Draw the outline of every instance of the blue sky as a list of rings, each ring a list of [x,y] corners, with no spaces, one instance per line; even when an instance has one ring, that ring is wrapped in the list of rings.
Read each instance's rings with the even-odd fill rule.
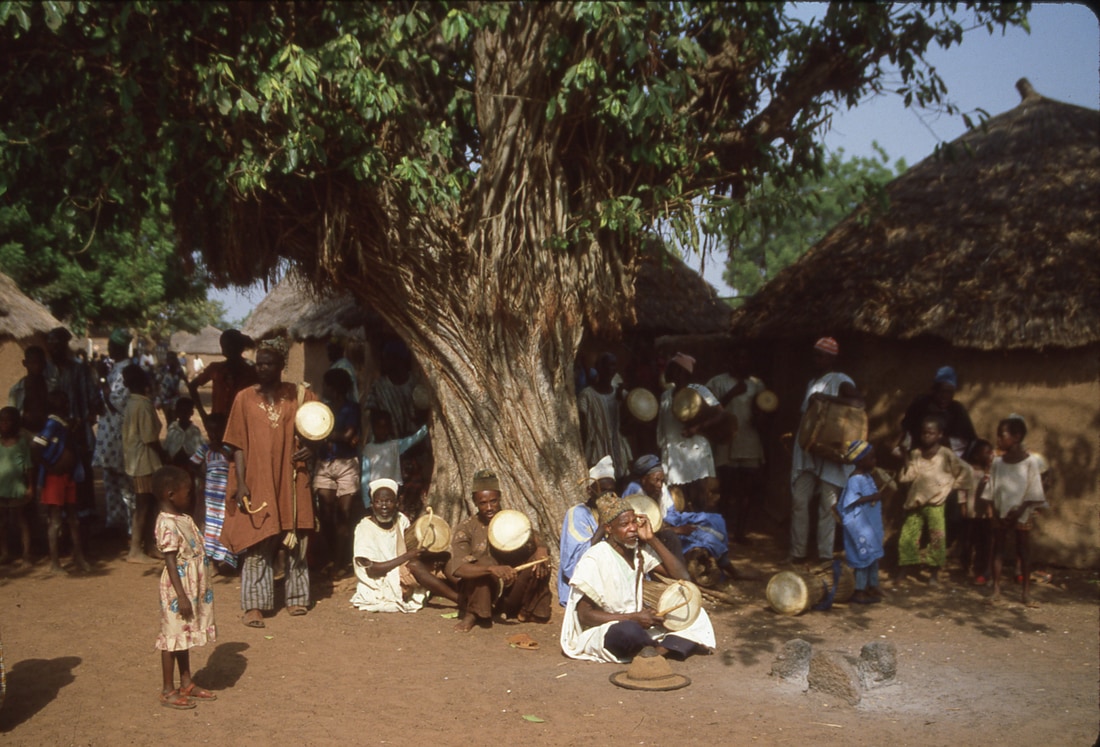
[[[1016,29],[990,35],[982,28],[969,32],[960,46],[931,52],[928,57],[948,86],[948,96],[964,113],[983,108],[992,117],[1016,106],[1021,101],[1014,85],[1019,78],[1027,77],[1038,92],[1046,97],[1095,109],[1100,105],[1100,21],[1085,5],[1075,3],[1035,3],[1029,17],[1031,33]],[[906,109],[897,95],[886,95],[862,102],[854,109],[838,113],[824,139],[827,149],[843,148],[847,155],[873,156],[871,143],[877,141],[892,159],[905,158],[910,167],[932,153],[938,143],[949,142],[963,134],[966,128],[960,116],[949,117]],[[247,290],[213,291],[210,296],[226,304],[228,321],[240,320],[266,295],[262,288],[256,287]],[[703,274],[724,296],[732,293],[721,280],[722,257],[710,257]],[[796,12],[802,18],[824,14],[823,3],[801,3]],[[688,258],[689,264],[699,268],[699,257]]]

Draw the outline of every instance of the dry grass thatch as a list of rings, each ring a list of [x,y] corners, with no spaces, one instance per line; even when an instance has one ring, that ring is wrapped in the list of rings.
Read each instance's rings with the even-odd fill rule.
[[[1020,104],[953,142],[942,152],[926,159],[886,186],[890,207],[878,215],[862,207],[842,222],[800,260],[782,272],[735,313],[733,334],[753,338],[786,338],[857,332],[902,340],[931,335],[957,346],[987,350],[1082,346],[1100,340],[1100,112],[1042,98],[1024,78],[1017,84],[1023,98]]]
[[[732,311],[730,306],[719,299],[714,288],[682,261],[652,244],[638,255],[637,272],[634,284],[636,321],[631,330],[655,335],[668,334],[701,334],[728,330]]]
[[[205,355],[221,355],[220,338],[222,331],[212,326],[207,325],[197,333],[177,332],[171,336],[170,345],[171,350],[179,353]]]
[[[364,326],[382,324],[375,313],[360,306],[350,294],[332,295],[318,295],[307,282],[292,270],[286,275],[256,307],[245,322],[242,331],[254,339],[260,339],[279,329],[285,329],[292,339],[298,340],[340,337],[347,340],[362,341],[366,339]]]
[[[0,339],[24,340],[37,334],[44,334],[56,327],[63,326],[61,322],[52,315],[46,307],[26,296],[9,276],[0,272]]]

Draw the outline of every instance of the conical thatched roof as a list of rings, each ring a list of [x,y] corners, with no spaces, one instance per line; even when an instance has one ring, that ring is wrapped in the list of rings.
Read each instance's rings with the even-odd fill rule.
[[[1021,104],[955,141],[941,153],[926,159],[886,186],[890,204],[884,214],[858,209],[794,264],[784,270],[736,313],[734,323],[735,336],[786,338],[857,332],[890,338],[939,337],[956,346],[990,350],[1080,346],[1100,340],[1100,112],[1045,99],[1023,78],[1017,85],[1023,98]]]
[[[728,331],[732,308],[720,300],[715,289],[681,260],[652,244],[639,255],[634,287],[636,321],[631,330],[655,335],[668,334],[699,334]]]
[[[46,307],[26,296],[9,276],[0,272],[0,339],[22,340],[38,334],[45,334],[54,328],[64,325],[52,315]]]
[[[320,339],[334,336],[361,341],[365,339],[364,325],[381,323],[376,314],[359,306],[350,295],[320,296],[297,274],[291,270],[256,307],[247,319],[241,331],[255,339],[260,339],[281,328],[286,330],[293,340]]]
[[[181,331],[173,334],[170,340],[170,350],[180,353],[204,355],[221,355],[220,338],[222,331],[212,326],[208,325],[195,334]]]

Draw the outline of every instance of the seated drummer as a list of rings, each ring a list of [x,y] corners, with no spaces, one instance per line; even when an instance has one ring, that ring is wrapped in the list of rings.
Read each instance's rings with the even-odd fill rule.
[[[570,582],[570,593],[560,639],[563,652],[571,658],[601,662],[628,662],[645,647],[654,646],[660,655],[683,658],[695,653],[709,653],[715,644],[714,632],[705,610],[700,609],[698,617],[687,627],[673,634],[661,626],[664,619],[643,601],[643,573],[653,572],[676,579],[688,580],[688,570],[653,533],[644,516],[638,516],[624,499],[610,492],[598,498],[599,518],[606,537],[592,546],[579,561]]]
[[[370,482],[371,513],[358,524],[355,531],[353,553],[353,563],[358,582],[356,592],[350,602],[360,610],[378,612],[417,612],[425,603],[429,595],[433,594],[458,602],[458,593],[445,580],[434,574],[427,563],[424,549],[407,545],[405,535],[410,526],[409,520],[397,510],[397,484],[393,479],[381,478]]]
[[[494,613],[526,622],[548,623],[550,619],[549,567],[545,561],[519,571],[513,566],[550,557],[545,543],[532,530],[528,542],[518,550],[504,555],[490,546],[488,529],[490,521],[501,509],[501,494],[498,477],[492,471],[483,469],[475,472],[471,495],[478,513],[458,527],[452,538],[451,558],[445,574],[456,583],[458,588],[459,621],[455,626],[456,632],[467,632],[477,625],[491,628]]]
[[[599,523],[596,502],[598,496],[604,492],[613,491],[615,486],[614,465],[610,456],[605,456],[589,470],[585,492],[588,499],[583,503],[576,504],[567,511],[563,521],[560,544],[559,567],[557,578],[558,599],[560,606],[565,606],[569,593],[569,580],[576,564],[580,558],[589,548],[593,540],[598,541],[602,536],[602,528]]]
[[[704,551],[713,558],[718,567],[731,579],[755,578],[754,574],[739,571],[733,565],[729,556],[729,541],[725,519],[719,513],[678,511],[666,483],[666,475],[660,459],[655,455],[642,455],[633,462],[631,473],[632,481],[623,493],[624,497],[638,493],[645,494],[659,504],[664,524],[658,536],[664,539],[664,532],[669,532],[677,536],[682,550],[680,558],[691,555],[694,550]]]

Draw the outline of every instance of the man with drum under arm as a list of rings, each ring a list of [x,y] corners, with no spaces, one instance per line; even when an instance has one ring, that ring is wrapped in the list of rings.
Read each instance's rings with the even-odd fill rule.
[[[627,501],[613,493],[606,493],[598,499],[599,520],[607,536],[588,550],[578,563],[570,581],[570,593],[560,638],[563,652],[571,658],[601,662],[628,662],[645,647],[654,646],[660,655],[683,658],[695,653],[709,653],[715,645],[714,631],[705,610],[699,608],[693,621],[674,633],[664,627],[665,618],[643,602],[643,576],[650,570],[675,579],[688,580],[688,570],[653,533],[644,517],[638,517]]]

